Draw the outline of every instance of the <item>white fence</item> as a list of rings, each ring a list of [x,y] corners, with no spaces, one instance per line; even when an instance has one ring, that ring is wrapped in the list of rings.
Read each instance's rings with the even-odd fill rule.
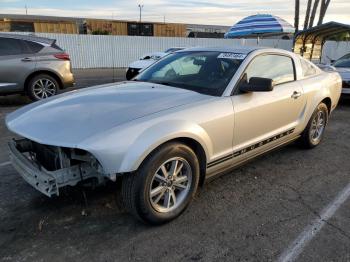
[[[131,62],[136,60],[146,53],[160,51],[164,50],[171,47],[218,46],[262,46],[278,48],[288,50],[292,50],[293,40],[265,39],[258,40],[256,39],[217,39],[195,38],[152,37],[130,36],[109,36],[87,35],[53,34],[37,34],[37,35],[50,38],[57,39],[57,44],[67,51],[70,54],[73,68],[110,68],[127,67]],[[331,42],[326,43],[323,50],[322,62],[329,62],[329,58],[336,59],[347,53],[350,53],[350,42]]]
[[[73,68],[102,68],[127,67],[131,62],[136,60],[146,53],[158,51],[162,51],[170,47],[218,46],[237,46],[241,45],[248,46],[263,46],[279,48],[291,50],[292,46],[292,42],[288,40],[277,40],[265,39],[258,41],[255,39],[216,39],[194,38],[153,37],[125,36],[108,36],[86,35],[45,34],[41,33],[36,35],[50,38],[57,39],[57,44],[67,51],[70,54]]]

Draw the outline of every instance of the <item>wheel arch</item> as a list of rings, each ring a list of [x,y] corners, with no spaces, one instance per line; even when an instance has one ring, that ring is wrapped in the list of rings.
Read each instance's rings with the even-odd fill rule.
[[[328,112],[329,114],[331,113],[332,105],[332,101],[330,97],[327,97],[325,98],[320,102],[326,104],[327,108],[328,108]]]
[[[46,74],[52,77],[57,81],[59,85],[59,89],[62,89],[63,87],[63,82],[61,78],[56,73],[49,70],[38,70],[33,72],[27,76],[25,81],[24,84],[24,88],[25,92],[27,92],[28,86],[29,83],[32,78],[38,75],[42,74]]]
[[[181,134],[164,137],[156,142],[148,145],[146,150],[141,150],[138,143],[134,144],[129,152],[122,160],[120,164],[119,169],[123,173],[127,171],[138,170],[147,159],[158,149],[168,143],[176,142],[181,143],[187,146],[193,150],[197,157],[200,165],[200,184],[203,185],[205,178],[207,162],[210,157],[212,151],[210,143],[207,139],[187,132]],[[135,148],[139,148],[135,150]]]
[[[157,147],[151,151],[151,152],[142,162],[146,161],[149,156],[159,148],[169,143],[177,142],[185,145],[192,149],[196,155],[198,159],[200,167],[200,177],[199,184],[203,186],[205,179],[207,162],[207,158],[205,150],[201,144],[201,143],[194,139],[189,137],[179,137],[177,138],[171,139],[161,144]]]

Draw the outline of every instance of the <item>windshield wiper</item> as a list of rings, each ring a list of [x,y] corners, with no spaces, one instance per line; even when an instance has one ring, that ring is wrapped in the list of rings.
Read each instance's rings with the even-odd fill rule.
[[[162,82],[164,81],[154,81],[151,83],[159,84],[163,85],[176,87],[173,83],[169,82],[164,82],[166,81]]]

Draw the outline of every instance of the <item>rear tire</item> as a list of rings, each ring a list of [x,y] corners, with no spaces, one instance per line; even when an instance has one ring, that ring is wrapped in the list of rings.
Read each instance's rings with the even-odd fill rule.
[[[37,101],[56,95],[58,91],[59,85],[56,79],[49,75],[45,74],[39,74],[30,79],[30,80],[27,87],[27,91],[29,98],[33,101]]]
[[[320,103],[315,110],[309,121],[307,126],[301,135],[300,139],[299,140],[300,144],[303,148],[310,149],[315,147],[319,145],[324,137],[324,133],[326,126],[328,122],[329,114],[326,104],[322,103]]]
[[[193,150],[184,144],[172,142],[162,146],[151,154],[144,162],[136,173],[125,176],[122,183],[122,193],[124,205],[129,212],[133,214],[142,221],[150,224],[159,225],[171,221],[177,217],[187,208],[194,196],[198,186],[200,170],[198,159]]]

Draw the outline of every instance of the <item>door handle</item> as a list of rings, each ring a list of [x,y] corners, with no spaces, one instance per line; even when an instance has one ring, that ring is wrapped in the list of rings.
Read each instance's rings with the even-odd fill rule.
[[[292,95],[291,94],[291,98],[297,99],[301,96],[301,92],[294,91]]]
[[[25,59],[24,57],[21,61],[25,62],[29,62],[33,61],[31,58],[27,57]]]

